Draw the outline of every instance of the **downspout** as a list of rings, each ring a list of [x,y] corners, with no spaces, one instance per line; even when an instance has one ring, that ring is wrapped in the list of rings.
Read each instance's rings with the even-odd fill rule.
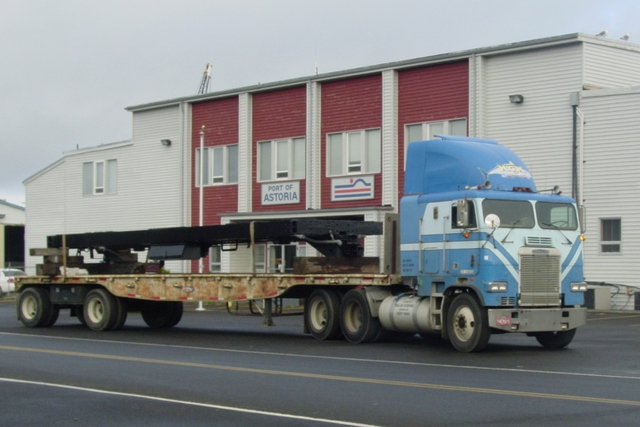
[[[584,162],[584,138],[583,134],[584,118],[584,114],[579,110],[580,98],[580,92],[575,92],[570,94],[570,101],[573,111],[572,153],[572,197],[577,202],[580,225],[580,229],[581,233],[585,233],[586,229],[586,212],[584,204],[584,184],[583,180]]]
[[[581,201],[577,200],[578,194],[578,161],[577,157],[578,153],[578,109],[580,98],[579,92],[570,93],[570,104],[572,107],[572,175],[572,198],[576,200],[581,205]]]

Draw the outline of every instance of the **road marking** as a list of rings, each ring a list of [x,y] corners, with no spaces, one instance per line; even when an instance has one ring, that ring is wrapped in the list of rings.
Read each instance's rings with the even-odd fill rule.
[[[61,388],[65,389],[124,397],[136,398],[171,403],[215,409],[267,416],[325,423],[353,427],[377,427],[373,425],[311,417],[248,409],[189,401],[179,400],[146,395],[118,392],[60,384],[4,378],[0,378],[0,381],[5,382],[34,385]]]
[[[590,318],[589,317],[588,322],[604,320],[608,320],[623,319],[631,318],[640,317],[640,315],[623,315],[625,316],[608,317],[594,318]]]
[[[471,387],[388,380],[341,376],[300,372],[294,372],[210,364],[122,356],[98,354],[57,350],[51,350],[9,346],[0,346],[0,350],[36,353],[97,359],[162,365],[208,369],[256,374],[271,375],[357,383],[403,387],[407,387],[447,391],[488,394],[571,401],[633,406],[640,406],[640,401],[602,398],[521,391]]]
[[[531,373],[558,376],[568,376],[594,378],[602,378],[632,380],[640,380],[640,377],[604,374],[536,370],[517,368],[503,368],[461,365],[456,365],[390,360],[383,360],[330,356],[310,355],[290,353],[284,353],[250,350],[241,350],[210,347],[187,346],[164,344],[134,342],[67,337],[62,337],[31,334],[24,334],[0,332],[0,335],[7,335],[25,337],[45,338],[49,339],[88,342],[94,342],[125,345],[157,347],[165,348],[223,352],[256,355],[264,355],[282,357],[291,357],[328,360],[345,361],[351,361],[361,363],[390,364],[399,365],[432,367],[454,369],[460,370],[460,369],[504,372]]]

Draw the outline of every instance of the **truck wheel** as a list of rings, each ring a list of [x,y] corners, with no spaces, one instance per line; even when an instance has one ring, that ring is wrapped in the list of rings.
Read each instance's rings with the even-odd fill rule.
[[[59,307],[52,304],[48,291],[44,289],[35,287],[32,287],[21,290],[17,305],[18,317],[25,327],[48,327],[53,325],[57,320],[59,312]]]
[[[128,314],[128,303],[127,299],[123,298],[116,297],[116,301],[118,310],[118,314],[117,319],[114,325],[111,330],[121,330],[124,325],[126,321]]]
[[[353,289],[346,293],[342,301],[341,318],[341,324],[342,332],[347,341],[354,343],[366,343],[378,341],[382,336],[384,331],[378,317],[372,317],[366,295],[364,290]]]
[[[490,329],[488,325],[488,320],[487,311],[481,308],[476,298],[469,293],[463,293],[455,297],[449,309],[447,317],[447,329],[450,341],[454,348],[461,352],[473,352],[482,351],[488,344],[490,337]]]
[[[318,340],[333,340],[340,338],[340,322],[339,318],[340,306],[340,300],[337,294],[333,291],[329,290],[317,289],[306,299],[304,314],[307,327],[311,335]]]
[[[154,329],[163,328],[169,328],[178,324],[182,317],[183,313],[183,306],[182,302],[156,301],[147,301],[141,308],[141,314],[144,321],[149,327]]]
[[[83,309],[83,316],[87,326],[94,331],[107,331],[113,329],[120,318],[122,309],[122,305],[117,297],[113,295],[105,289],[94,289],[88,293],[84,300]]]
[[[536,339],[544,348],[551,349],[560,349],[565,347],[569,345],[573,339],[576,333],[576,329],[572,329],[570,330],[554,332],[545,332],[535,333],[534,335]]]

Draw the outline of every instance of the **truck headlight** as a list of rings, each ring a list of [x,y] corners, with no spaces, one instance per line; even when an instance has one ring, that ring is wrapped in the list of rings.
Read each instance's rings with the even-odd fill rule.
[[[507,292],[508,288],[508,286],[507,282],[490,282],[488,291],[491,292],[500,293]]]
[[[572,282],[571,285],[571,291],[574,292],[586,292],[587,290],[587,283],[583,282]]]

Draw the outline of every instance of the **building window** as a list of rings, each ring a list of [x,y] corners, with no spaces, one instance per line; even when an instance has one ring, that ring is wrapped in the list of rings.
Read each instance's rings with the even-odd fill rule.
[[[205,186],[210,185],[237,184],[238,180],[238,145],[228,145],[226,146],[220,146],[204,148],[203,167],[203,173],[201,178],[200,173],[200,148],[196,149],[196,172],[195,177],[196,187],[200,186],[200,178]]]
[[[265,273],[267,264],[266,259],[266,244],[257,244],[253,246],[254,271],[257,273]]]
[[[305,179],[305,165],[306,161],[305,148],[305,137],[278,140],[258,142],[258,159],[259,166],[258,181],[263,182],[267,181],[301,179]]]
[[[220,246],[211,246],[209,253],[209,272],[222,272],[221,254],[222,250]]]
[[[111,158],[110,160],[102,161],[87,162],[83,163],[83,195],[88,196],[108,194],[116,194],[117,190],[117,160]]]
[[[600,252],[609,254],[614,253],[621,253],[621,219],[617,218],[612,219],[600,219]]]
[[[333,134],[327,134],[327,176],[337,176],[353,174],[379,173],[381,170],[381,134],[380,129],[371,129]]]

